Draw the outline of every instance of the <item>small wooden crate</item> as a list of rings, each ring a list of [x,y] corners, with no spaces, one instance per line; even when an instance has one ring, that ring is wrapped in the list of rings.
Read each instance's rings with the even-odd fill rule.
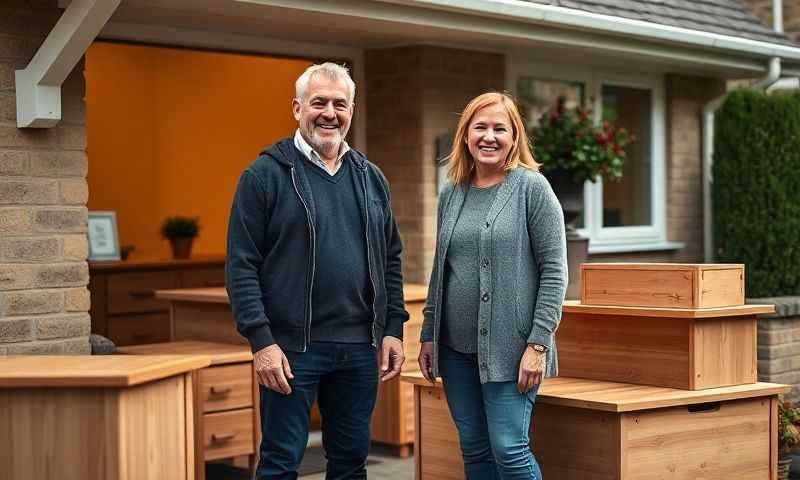
[[[757,315],[774,312],[773,305],[749,305],[700,309],[606,306],[586,305],[570,301],[564,304],[556,341],[558,349],[559,374],[566,376],[692,390],[697,390],[757,382]]]
[[[563,480],[639,480],[663,478],[673,480],[727,480],[732,478],[754,480],[775,480],[777,473],[777,395],[788,390],[787,386],[762,383],[702,391],[690,391],[561,377],[545,379],[538,395],[530,431],[532,449],[545,478]],[[454,480],[465,478],[457,432],[450,415],[441,382],[432,387],[418,374],[405,374],[403,380],[414,384],[416,407],[416,434],[415,460],[417,480]]]
[[[604,305],[683,308],[709,308],[742,305],[744,301],[744,264],[678,264],[656,263],[583,263],[581,267],[581,303],[588,305]]]

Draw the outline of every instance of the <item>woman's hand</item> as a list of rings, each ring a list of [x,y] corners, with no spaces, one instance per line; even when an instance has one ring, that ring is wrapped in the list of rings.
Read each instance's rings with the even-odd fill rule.
[[[420,369],[425,379],[434,384],[436,380],[433,375],[433,342],[423,342],[421,345],[418,361]]]
[[[518,391],[521,393],[526,393],[531,390],[542,381],[546,362],[546,352],[539,352],[529,345],[525,350],[520,362],[518,382]]]

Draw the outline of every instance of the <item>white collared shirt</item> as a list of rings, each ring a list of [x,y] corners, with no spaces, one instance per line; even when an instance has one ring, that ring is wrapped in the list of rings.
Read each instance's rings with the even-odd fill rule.
[[[332,176],[337,173],[342,164],[342,158],[350,149],[350,148],[347,142],[343,140],[336,162],[332,171],[329,170],[325,162],[321,158],[321,157],[305,140],[298,129],[295,134],[294,139],[294,144],[304,155],[311,162],[321,168],[327,173]]]

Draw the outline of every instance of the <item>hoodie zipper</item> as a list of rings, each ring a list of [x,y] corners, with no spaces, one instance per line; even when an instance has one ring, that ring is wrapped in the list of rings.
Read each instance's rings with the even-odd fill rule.
[[[315,235],[315,231],[310,212],[308,207],[297,186],[295,174],[295,167],[291,166],[291,176],[294,189],[305,209],[309,226],[311,250],[311,273],[308,291],[307,314],[305,325],[305,335],[304,339],[303,352],[307,351],[308,346],[311,340],[311,335],[310,331],[311,327],[312,311],[312,298],[315,269],[315,247],[314,243]]]
[[[373,278],[371,258],[371,253],[369,237],[369,200],[367,196],[366,175],[366,171],[362,169],[362,184],[364,193],[365,225],[365,234],[367,253],[368,272],[373,292],[372,309],[373,307],[373,319],[371,327],[372,343],[373,347],[377,347],[377,341],[375,329],[375,326],[377,318],[376,299],[377,293]]]

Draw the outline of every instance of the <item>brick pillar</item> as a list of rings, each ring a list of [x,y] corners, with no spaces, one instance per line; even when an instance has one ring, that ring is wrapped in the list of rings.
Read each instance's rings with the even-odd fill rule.
[[[702,165],[703,152],[702,147],[702,108],[706,103],[724,92],[725,85],[723,81],[710,78],[675,75],[668,75],[666,81],[667,133],[667,216],[668,240],[683,243],[687,246],[670,257],[668,261],[677,262],[703,262],[703,200]]]
[[[758,320],[758,381],[781,383],[792,385],[791,391],[785,395],[787,399],[795,402],[800,400],[800,297],[774,297],[768,298],[748,299],[747,303],[768,304],[775,304],[776,310],[775,314],[766,315]]]
[[[405,281],[417,283],[427,283],[432,266],[435,247],[437,194],[436,141],[438,136],[453,133],[459,119],[458,115],[471,98],[488,91],[505,89],[505,63],[503,55],[431,46],[411,46],[394,48],[370,50],[365,54],[365,70],[367,82],[367,134],[370,159],[382,168],[391,184],[394,210],[397,217],[404,245],[403,267]]]
[[[86,228],[88,189],[86,179],[85,129],[83,66],[79,64],[62,87],[63,120],[57,127],[49,129],[17,129],[16,124],[16,105],[14,71],[25,67],[61,14],[56,1],[7,0],[0,9],[0,354],[36,354],[89,353],[88,335],[90,330]]]

